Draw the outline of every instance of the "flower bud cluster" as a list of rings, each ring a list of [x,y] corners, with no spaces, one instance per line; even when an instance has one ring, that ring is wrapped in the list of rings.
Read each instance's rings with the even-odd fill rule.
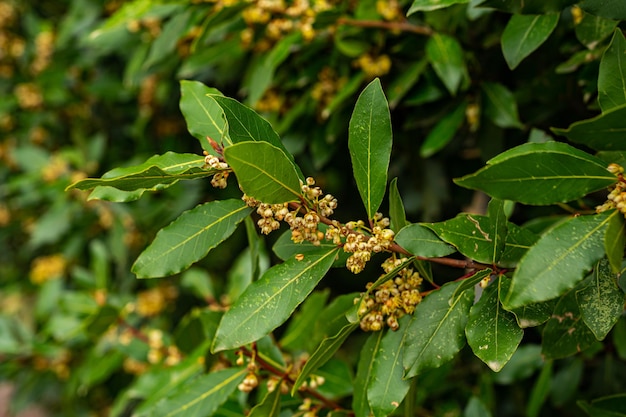
[[[626,216],[626,181],[623,176],[624,168],[616,163],[612,163],[608,166],[607,170],[617,176],[618,182],[610,188],[610,191],[607,197],[607,201],[601,205],[596,207],[596,211],[599,213],[612,209],[616,209]]]
[[[380,213],[376,213],[374,220],[374,225],[369,236],[361,232],[365,229],[363,221],[349,222],[345,225],[349,232],[346,237],[346,241],[343,247],[344,251],[352,254],[347,260],[346,265],[349,270],[355,274],[361,272],[371,257],[371,253],[378,253],[387,250],[393,242],[394,237],[394,233],[389,227],[390,221]]]
[[[220,170],[214,174],[210,184],[215,188],[219,188],[224,189],[227,185],[227,181],[230,171],[228,171],[229,167],[227,163],[220,160],[217,156],[210,154],[206,151],[204,151],[205,159],[205,166],[213,169]]]
[[[363,331],[379,331],[386,325],[394,331],[399,328],[398,319],[404,315],[413,313],[417,304],[421,302],[422,297],[419,290],[422,279],[416,271],[407,267],[398,272],[396,276],[388,280],[363,298],[359,307],[360,326]],[[386,274],[404,262],[406,258],[399,259],[392,257],[383,262],[382,266]],[[370,282],[367,286],[368,290],[374,284]]]

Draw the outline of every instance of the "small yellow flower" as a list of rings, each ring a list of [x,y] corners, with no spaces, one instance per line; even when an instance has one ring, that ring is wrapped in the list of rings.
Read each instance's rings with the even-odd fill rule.
[[[32,262],[30,274],[30,279],[33,284],[42,284],[49,280],[61,277],[65,272],[67,265],[66,259],[60,254],[56,254],[54,255],[38,257]]]

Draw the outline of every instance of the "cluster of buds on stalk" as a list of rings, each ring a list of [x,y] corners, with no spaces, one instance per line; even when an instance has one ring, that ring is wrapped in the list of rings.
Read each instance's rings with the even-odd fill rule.
[[[205,159],[205,167],[207,167],[218,170],[218,172],[214,174],[210,184],[215,188],[219,188],[224,189],[227,185],[227,179],[230,172],[230,168],[228,164],[216,156],[208,153],[207,151],[204,151]]]
[[[624,168],[616,163],[611,163],[607,168],[608,171],[616,175],[618,182],[608,190],[610,190],[606,202],[601,205],[596,207],[596,212],[600,213],[612,209],[616,209],[626,216],[626,181],[623,176]]]
[[[412,314],[417,304],[421,302],[422,298],[419,288],[423,279],[411,268],[407,267],[400,270],[396,275],[368,293],[362,298],[357,298],[354,302],[360,302],[359,308],[360,326],[363,331],[380,331],[386,323],[390,329],[397,330],[399,326],[398,319],[406,314]],[[397,258],[394,255],[381,264],[386,275],[406,261],[406,258]],[[374,283],[371,282],[367,284],[368,291]]]

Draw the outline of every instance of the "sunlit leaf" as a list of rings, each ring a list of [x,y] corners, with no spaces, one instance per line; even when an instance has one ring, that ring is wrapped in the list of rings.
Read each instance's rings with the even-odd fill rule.
[[[209,152],[213,151],[207,139],[209,137],[219,143],[229,144],[231,143],[226,130],[226,123],[224,119],[223,112],[216,102],[207,96],[209,93],[215,95],[220,93],[216,89],[208,87],[197,81],[181,80],[180,85],[181,97],[179,105],[186,122],[189,132],[199,140],[203,148]]]
[[[524,15],[518,14],[512,15],[504,30],[501,40],[502,50],[506,61],[510,69],[515,69],[521,62],[525,58],[529,55],[545,42],[556,27],[559,19],[559,14],[554,13],[552,14]]]

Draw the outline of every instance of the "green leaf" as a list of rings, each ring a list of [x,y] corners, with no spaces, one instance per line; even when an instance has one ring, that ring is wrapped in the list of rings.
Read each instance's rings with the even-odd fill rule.
[[[460,281],[461,283],[457,286],[455,290],[452,294],[450,298],[451,302],[461,295],[464,291],[475,288],[476,285],[480,283],[483,279],[490,278],[493,272],[493,270],[489,268],[480,270],[466,277]]]
[[[486,116],[497,126],[504,128],[522,128],[523,126],[519,119],[517,104],[513,93],[502,84],[489,82],[486,82],[481,85],[481,90],[483,95],[484,111]]]
[[[579,5],[582,9],[591,14],[609,19],[622,20],[626,20],[626,4],[619,0],[613,0],[609,1],[603,0],[582,0]]]
[[[464,213],[461,213],[454,218],[443,222],[426,224],[424,225],[435,232],[442,240],[456,247],[460,253],[478,262],[492,264],[494,256],[502,249],[496,249],[503,244],[496,235],[502,231],[497,230],[497,225],[489,217]]]
[[[405,249],[413,255],[426,257],[430,258],[435,257],[442,257],[457,252],[455,248],[442,240],[432,231],[427,227],[421,224],[411,224],[401,229],[396,236],[395,240],[401,247]]]
[[[341,328],[338,333],[331,337],[323,339],[320,344],[305,364],[294,383],[292,390],[292,395],[295,394],[300,386],[304,383],[309,376],[329,360],[331,359],[347,338],[359,325],[358,323],[350,323]]]
[[[485,289],[480,299],[470,310],[470,316],[465,330],[468,343],[476,356],[484,362],[495,372],[499,372],[510,359],[516,350],[523,336],[523,330],[518,326],[514,315],[510,312],[503,309],[500,303],[500,294],[507,292],[509,285],[509,279],[501,277]]]
[[[440,150],[452,140],[465,119],[465,113],[467,106],[467,102],[463,101],[453,110],[442,117],[429,133],[420,147],[420,154],[423,158],[427,158],[438,152]]]
[[[566,293],[558,302],[551,317],[546,324],[543,331],[542,340],[542,353],[546,359],[558,359],[573,355],[584,350],[593,344],[596,340],[593,333],[587,326],[582,319],[576,298],[576,290],[574,289]]]
[[[590,402],[580,400],[576,403],[591,417],[622,417],[626,416],[626,394],[621,393],[594,399]]]
[[[401,330],[395,331],[388,330],[383,337],[377,351],[375,352],[371,368],[371,373],[367,390],[367,397],[372,412],[375,417],[385,417],[393,413],[404,399],[410,388],[410,381],[403,379],[403,370],[402,366],[403,348],[407,325],[411,317],[405,316],[399,320]]]
[[[603,112],[610,110],[613,108],[626,104],[626,39],[621,30],[616,29],[610,44],[604,53],[601,60],[598,77],[598,102]]]
[[[203,204],[183,213],[169,225],[158,232],[154,240],[140,255],[132,267],[132,272],[136,274],[138,278],[150,278],[168,276],[178,273],[186,269],[193,263],[201,259],[213,248],[223,241],[233,233],[238,224],[253,210],[242,201],[237,199],[216,201]]]
[[[372,332],[368,337],[360,351],[356,375],[354,381],[354,391],[352,405],[356,417],[367,417],[371,416],[371,412],[367,396],[367,391],[373,372],[374,361],[376,357],[376,353],[379,351],[384,333],[382,330],[378,332]]]
[[[321,249],[331,250],[338,247],[330,241],[324,240],[317,246],[307,240],[301,243],[295,243],[291,240],[292,230],[286,230],[275,242],[272,248],[273,253],[282,260],[286,260],[298,254],[307,254],[313,252],[317,252]],[[351,254],[343,251],[340,251],[337,258],[333,264],[333,267],[345,267],[346,261]],[[327,228],[325,224],[319,224],[318,229],[324,233]]]
[[[549,1],[541,0],[485,0],[481,1],[479,0],[479,7],[490,7],[510,13],[537,14],[552,12],[559,12],[569,6],[578,2],[578,0],[553,0]]]
[[[357,101],[349,123],[349,135],[348,144],[355,180],[369,219],[373,219],[376,212],[382,202],[386,189],[387,175],[392,145],[392,133],[390,115],[387,101],[381,86],[379,79],[374,79],[362,92]]]
[[[604,112],[596,117],[572,123],[567,129],[551,128],[553,132],[559,135],[567,137],[570,141],[582,144],[598,151],[626,150],[626,134],[626,105],[621,105]]]
[[[259,280],[250,285],[245,291],[224,315],[221,321],[212,346],[212,351],[216,352],[239,347],[257,340],[266,335],[287,320],[296,308],[309,294],[330,268],[337,253],[337,249],[329,251],[321,251],[315,254],[308,254],[301,260],[294,258],[268,269]]]
[[[609,36],[614,30],[619,22],[615,20],[608,19],[598,16],[583,12],[583,17],[580,23],[576,25],[575,30],[576,36],[579,41],[589,49],[595,49],[597,45]]]
[[[145,191],[153,191],[163,189],[176,183],[180,180],[202,178],[212,175],[216,171],[203,169],[204,159],[201,155],[187,154],[179,154],[172,152],[168,152],[162,155],[155,155],[142,164],[134,166],[114,169],[104,174],[101,179],[90,178],[78,181],[68,186],[66,190],[76,188],[82,190],[86,190],[101,186],[110,186],[122,191],[137,191],[141,194]]]
[[[280,340],[280,346],[284,349],[289,351],[302,350],[308,350],[308,344],[311,328],[314,327],[320,313],[324,307],[329,295],[329,290],[324,291],[313,292],[301,305],[298,312],[294,314]]]
[[[230,368],[203,375],[191,380],[180,389],[175,391],[138,416],[165,417],[200,415],[211,416],[221,404],[225,402],[230,395],[237,387],[241,382],[248,371],[246,368]]]
[[[516,267],[523,256],[533,244],[537,241],[539,237],[526,228],[518,226],[511,222],[507,222],[507,231],[505,248],[499,261],[499,265],[509,268]]]
[[[240,142],[224,149],[224,157],[227,163],[231,166],[237,177],[240,187],[247,195],[265,203],[274,204],[299,200],[301,194],[300,189],[300,180],[293,164],[285,153],[280,149],[266,142]]]
[[[439,9],[449,7],[455,4],[464,4],[469,2],[469,0],[414,0],[412,4],[407,13],[407,16],[419,11],[430,11]]]
[[[510,289],[503,303],[508,310],[530,304],[545,301],[558,296],[574,286],[593,266],[604,254],[604,235],[610,219],[610,215],[604,214],[572,217],[558,224],[545,233],[533,247],[524,256],[514,273]]]
[[[607,259],[602,259],[597,265],[592,275],[584,281],[584,285],[576,291],[576,299],[583,319],[588,328],[593,332],[597,340],[603,340],[617,322],[624,310],[624,305],[625,299],[624,294],[617,284],[616,274],[612,273],[610,265]]]
[[[265,396],[262,401],[252,408],[247,416],[250,417],[279,417],[281,409],[280,406],[281,395],[281,391],[278,386],[272,392],[268,392]]]
[[[536,303],[510,310],[515,314],[517,322],[520,328],[536,327],[546,322],[551,316],[557,301],[555,298],[544,302]],[[501,294],[501,301],[502,301],[507,294]]]
[[[461,85],[463,80],[468,78],[468,74],[463,55],[463,51],[461,45],[455,38],[437,33],[433,34],[426,43],[426,54],[435,72],[444,84],[451,95],[455,96]]]
[[[201,142],[202,148],[210,152],[214,152],[206,138],[209,137],[219,143],[232,144],[226,131],[226,123],[224,119],[224,114],[221,108],[217,105],[215,101],[208,97],[209,94],[216,95],[221,93],[217,90],[206,86],[200,82],[196,81],[181,80],[180,85],[181,98],[179,103],[180,109],[185,119],[189,132]]]
[[[393,109],[399,104],[402,99],[418,81],[428,66],[428,61],[425,59],[420,59],[419,61],[411,62],[407,68],[403,69],[399,75],[394,78],[389,86],[387,94],[390,108]]]
[[[389,207],[390,223],[390,227],[396,234],[403,228],[409,224],[406,219],[406,215],[402,198],[400,195],[397,184],[398,180],[396,176],[390,183],[389,190]]]
[[[486,166],[475,173],[453,180],[460,186],[483,191],[495,198],[520,202],[525,204],[546,205],[569,201],[582,197],[591,192],[606,188],[615,182],[615,176],[607,171],[605,162],[567,144],[556,142],[527,143],[508,150],[489,160]]]
[[[512,15],[503,32],[501,40],[501,44],[504,57],[510,69],[515,69],[521,62],[525,58],[529,55],[545,42],[556,27],[559,19],[559,14],[553,14],[526,15],[516,14]]]
[[[179,41],[194,22],[192,21],[193,14],[191,9],[182,10],[174,15],[163,24],[160,32],[156,39],[152,42],[149,53],[146,59],[143,63],[143,68],[146,69],[154,65],[163,60],[170,55],[175,53],[177,45]]]
[[[493,250],[491,259],[491,263],[494,264],[498,263],[506,247],[506,239],[508,234],[507,219],[504,208],[505,201],[492,198],[488,205],[488,217],[491,223],[490,235],[492,236],[493,242]]]
[[[417,306],[412,319],[407,328],[403,346],[404,350],[403,366],[406,371],[405,378],[413,377],[428,369],[436,368],[450,360],[458,353],[465,343],[464,329],[467,322],[469,309],[473,303],[473,289],[468,290],[459,295],[456,299],[450,300],[451,296],[460,282],[447,283],[439,289],[431,293]]]
[[[543,367],[533,387],[528,400],[528,404],[526,406],[526,416],[531,417],[538,417],[539,413],[549,394],[552,380],[552,361],[547,361]]]
[[[620,215],[615,216],[611,216],[606,232],[604,243],[605,251],[610,264],[614,273],[620,272],[622,263],[624,256],[624,250],[626,243],[626,223],[624,217]]]

